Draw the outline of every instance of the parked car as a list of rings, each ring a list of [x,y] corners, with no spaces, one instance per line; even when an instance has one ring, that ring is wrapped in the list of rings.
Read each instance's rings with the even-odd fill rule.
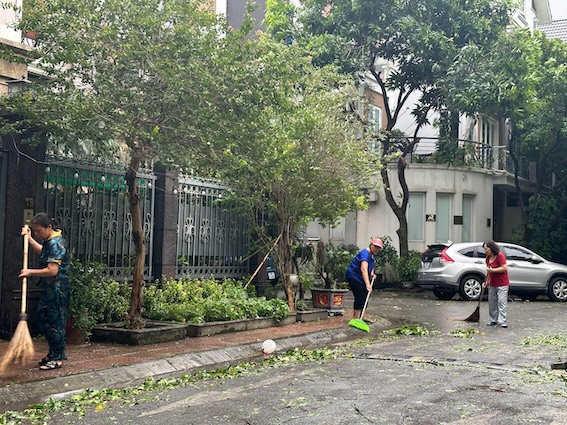
[[[481,288],[486,276],[485,254],[482,246],[484,242],[472,242],[468,243],[453,243],[443,248],[437,245],[429,246],[422,256],[422,265],[418,273],[417,287],[432,289],[435,296],[440,299],[450,299],[458,292],[463,300],[478,300],[481,293]],[[498,243],[507,260],[510,283],[510,294],[515,294],[526,300],[534,300],[539,294],[547,295],[552,301],[567,301],[567,266],[549,261],[525,247],[509,243]]]

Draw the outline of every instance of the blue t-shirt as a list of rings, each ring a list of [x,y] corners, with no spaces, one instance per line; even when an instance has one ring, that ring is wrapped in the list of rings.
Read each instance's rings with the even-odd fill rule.
[[[51,238],[43,242],[43,247],[39,259],[39,264],[40,268],[46,268],[49,262],[57,263],[59,266],[58,272],[56,276],[47,278],[45,277],[40,278],[40,281],[45,283],[57,281],[67,281],[68,277],[68,272],[70,261],[69,254],[67,249],[66,242],[61,235],[61,231],[55,231]]]
[[[372,254],[369,249],[365,248],[358,253],[353,259],[347,268],[345,275],[345,280],[353,279],[360,283],[365,284],[362,274],[361,267],[361,263],[365,260],[368,264],[368,276],[370,277],[371,273],[374,268],[375,260]]]

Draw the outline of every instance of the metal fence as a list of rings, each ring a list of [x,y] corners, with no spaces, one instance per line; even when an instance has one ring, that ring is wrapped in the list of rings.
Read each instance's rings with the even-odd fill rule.
[[[234,210],[224,208],[222,201],[226,187],[219,183],[214,181],[181,174],[177,191],[179,202],[178,235],[177,248],[177,277],[208,277],[215,276],[240,277],[248,272],[248,265],[245,259],[248,249],[248,231],[245,220],[238,216]]]
[[[45,194],[45,211],[60,222],[63,232],[73,256],[83,262],[98,262],[106,265],[106,273],[116,279],[131,278],[135,255],[135,248],[132,238],[132,218],[128,204],[128,190],[125,181],[125,169],[107,168],[50,160],[45,170],[44,184]],[[150,172],[140,172],[138,178],[144,234],[147,245],[144,273],[145,278],[152,277],[152,246],[155,176]]]

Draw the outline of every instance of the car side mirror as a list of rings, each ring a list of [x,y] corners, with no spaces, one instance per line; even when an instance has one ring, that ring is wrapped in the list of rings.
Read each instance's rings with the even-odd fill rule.
[[[533,255],[530,259],[529,261],[534,264],[539,264],[543,262],[543,260],[539,257],[535,255]]]

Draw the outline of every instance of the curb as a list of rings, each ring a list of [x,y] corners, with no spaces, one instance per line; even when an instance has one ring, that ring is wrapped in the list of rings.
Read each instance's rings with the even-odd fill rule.
[[[34,403],[40,403],[50,399],[63,399],[88,388],[97,389],[110,387],[115,388],[120,388],[137,385],[149,377],[153,377],[157,379],[191,373],[199,369],[210,369],[262,358],[261,349],[261,342],[251,343],[218,349],[182,354],[167,358],[124,366],[120,366],[46,379],[39,381],[8,385],[0,388],[0,411],[19,409]],[[371,333],[366,333],[350,327],[309,333],[297,336],[275,339],[277,346],[277,352],[283,352],[296,348],[316,348],[366,337],[381,331],[391,324],[388,320],[380,318],[374,325]]]

